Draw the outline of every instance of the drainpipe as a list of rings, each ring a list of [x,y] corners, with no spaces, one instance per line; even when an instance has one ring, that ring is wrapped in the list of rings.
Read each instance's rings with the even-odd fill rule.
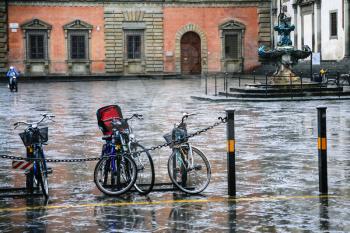
[[[321,24],[322,26],[321,19],[322,21],[321,14],[321,0],[320,0],[316,2],[317,16],[317,51],[320,55],[320,60],[322,60],[322,41]]]
[[[273,8],[273,0],[270,3],[270,39],[271,43],[270,47],[273,48],[274,46],[274,40],[273,25],[274,21],[273,20],[273,13],[274,15]]]

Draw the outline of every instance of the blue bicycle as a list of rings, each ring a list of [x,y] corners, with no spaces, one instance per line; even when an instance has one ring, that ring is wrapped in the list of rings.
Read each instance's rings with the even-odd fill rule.
[[[129,121],[134,118],[139,119],[143,119],[141,114],[134,114],[128,118],[123,118],[121,110],[118,105],[108,105],[97,110],[96,114],[99,126],[104,135],[102,139],[106,141],[102,148],[101,159],[96,166],[94,176],[94,180],[99,190],[108,195],[119,195],[127,191],[133,186],[140,194],[145,195],[152,191],[155,180],[155,175],[153,161],[149,152],[136,139],[132,129],[129,124]],[[136,176],[136,180],[134,180],[134,176]]]
[[[27,126],[23,133],[19,134],[27,150],[27,158],[33,159],[33,166],[26,173],[26,187],[28,192],[32,194],[35,189],[39,189],[39,185],[43,194],[47,199],[49,197],[48,174],[52,172],[52,170],[47,168],[45,158],[43,147],[48,140],[48,127],[44,127],[40,128],[38,127],[46,120],[52,120],[54,117],[54,115],[47,114],[43,114],[41,120],[37,122],[30,123],[22,121],[14,123],[15,129],[21,125],[25,125]]]

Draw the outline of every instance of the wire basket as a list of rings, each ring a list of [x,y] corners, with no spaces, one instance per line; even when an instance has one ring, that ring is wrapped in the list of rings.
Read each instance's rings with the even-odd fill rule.
[[[48,127],[43,127],[43,128],[31,130],[27,130],[24,132],[19,134],[25,146],[29,146],[33,144],[40,143],[44,143],[48,141]]]
[[[163,135],[164,138],[167,143],[171,143],[173,141],[172,138],[172,134],[170,133],[165,133],[167,134]],[[174,147],[173,146],[173,143],[169,145],[170,148]]]

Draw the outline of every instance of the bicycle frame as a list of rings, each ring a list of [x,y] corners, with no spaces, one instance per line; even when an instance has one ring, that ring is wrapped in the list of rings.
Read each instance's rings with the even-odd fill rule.
[[[26,149],[27,158],[31,158],[34,159],[32,168],[26,172],[26,186],[29,192],[33,192],[33,185],[36,178],[39,186],[40,183],[44,195],[47,199],[49,194],[48,181],[47,177],[49,172],[46,164],[44,151],[43,149],[43,145],[48,139],[48,128],[39,128],[39,125],[46,119],[51,119],[55,116],[47,114],[43,114],[41,120],[37,122],[31,123],[21,121],[14,124],[15,128],[21,125],[25,125],[28,126],[20,136],[27,150]],[[43,129],[42,135],[40,131]],[[31,134],[28,136],[29,132]]]
[[[189,151],[188,150],[186,161],[188,162],[187,166],[186,164],[183,165],[187,168],[185,169],[189,169],[193,168],[194,161],[193,160],[193,156],[192,147],[190,143],[182,143],[184,144],[180,144],[179,148],[177,148],[180,152],[182,155],[186,155],[186,153],[182,151],[182,146],[185,145],[187,146]]]

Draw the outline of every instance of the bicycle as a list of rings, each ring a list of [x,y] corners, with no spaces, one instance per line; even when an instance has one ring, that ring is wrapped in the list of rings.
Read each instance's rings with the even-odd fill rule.
[[[197,114],[192,114],[184,113],[181,121],[178,126],[175,124],[173,129],[171,133],[168,133],[163,136],[168,143],[173,142],[169,145],[172,149],[172,153],[169,158],[167,163],[169,177],[174,185],[182,191],[186,193],[192,194],[196,194],[202,192],[209,184],[211,176],[211,167],[209,162],[205,155],[198,148],[194,147],[188,142],[187,135],[187,125],[184,121],[189,117]]]
[[[154,185],[155,177],[153,161],[149,152],[140,144],[136,140],[131,128],[127,122],[134,118],[142,119],[142,115],[134,114],[128,118],[123,118],[119,106],[115,105],[111,105],[98,109],[97,114],[98,124],[105,135],[101,138],[106,141],[102,148],[101,159],[95,167],[94,180],[99,190],[108,195],[120,195],[128,191],[134,186],[139,193],[145,195],[152,191]]]
[[[47,119],[53,121],[54,115],[47,114],[43,114],[42,119],[37,122],[30,123],[21,121],[14,123],[15,129],[21,125],[26,125],[27,127],[23,132],[19,134],[26,148],[27,158],[28,158],[33,160],[33,165],[30,169],[26,171],[26,188],[29,193],[33,194],[34,190],[39,188],[40,185],[43,195],[47,198],[49,197],[49,193],[48,174],[53,172],[47,167],[43,147],[48,140],[48,127],[44,127],[40,128],[38,127]]]

